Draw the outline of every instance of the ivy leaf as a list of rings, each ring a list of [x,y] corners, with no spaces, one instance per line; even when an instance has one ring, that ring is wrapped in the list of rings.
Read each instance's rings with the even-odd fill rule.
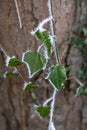
[[[51,36],[49,32],[47,30],[43,31],[37,30],[35,34],[35,35],[44,45],[45,46],[48,57],[50,56],[51,52],[51,37],[50,39]]]
[[[46,66],[46,61],[45,57],[38,52],[34,52],[28,51],[27,52],[23,54],[23,60],[27,65],[29,72],[29,76],[31,79],[33,75],[34,75],[41,70],[43,70]]]
[[[24,86],[24,90],[30,90],[38,88],[38,86],[32,84],[32,82],[28,82],[30,83],[25,83]]]
[[[77,72],[77,75],[81,77],[85,74],[84,73],[83,70],[79,69]]]
[[[87,35],[87,28],[83,28],[83,32],[86,37]]]
[[[14,55],[13,57],[9,59],[8,64],[8,66],[14,66],[14,67],[24,64],[22,62],[18,60]]]
[[[50,107],[46,106],[36,106],[35,104],[34,109],[41,118],[42,118],[46,117],[49,113],[50,111]]]
[[[50,82],[55,88],[59,90],[63,88],[64,84],[63,83],[66,78],[67,78],[66,74],[66,70],[64,66],[62,65],[54,67],[51,68],[49,73],[48,78]]]
[[[78,44],[82,42],[80,38],[75,36],[76,37],[72,37],[70,43],[71,45]]]
[[[87,88],[85,87],[79,87],[78,89],[77,87],[76,94],[78,96],[83,95],[87,95]]]
[[[5,78],[8,78],[13,75],[17,74],[18,73],[13,71],[13,72],[10,71],[6,71],[4,75]]]
[[[84,40],[85,45],[87,45],[87,39]]]

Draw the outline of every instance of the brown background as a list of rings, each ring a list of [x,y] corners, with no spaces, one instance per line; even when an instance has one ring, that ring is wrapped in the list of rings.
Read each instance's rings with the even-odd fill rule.
[[[36,50],[39,43],[35,39],[30,33],[33,28],[37,26],[40,21],[45,18],[48,17],[47,0],[19,0],[20,2],[21,15],[23,24],[23,28],[21,30],[19,27],[18,19],[14,2],[14,0],[0,0],[0,44],[4,49],[10,57],[11,56],[15,55],[21,60],[23,52],[29,49]],[[45,118],[44,120],[40,120],[34,112],[32,108],[36,102],[31,97],[29,92],[23,92],[23,82],[19,76],[14,77],[14,76],[8,79],[3,79],[3,75],[7,69],[5,65],[5,57],[2,51],[0,49],[0,130],[46,130],[48,125],[48,121],[49,117]],[[80,67],[83,60],[80,52],[74,47],[70,47],[69,42],[74,30],[80,27],[86,26],[87,22],[87,0],[53,0],[53,10],[55,22],[55,32],[58,40],[57,45],[61,59],[62,63],[66,65],[73,64],[73,66],[69,74],[70,75],[75,75],[75,73]],[[87,130],[87,97],[83,96],[76,98],[74,94],[71,90],[76,84],[70,81],[67,85],[70,89],[68,90],[64,90],[58,93],[56,98],[56,102],[54,115],[54,119],[56,130]],[[33,82],[37,83],[41,86],[37,92],[36,90],[36,94],[40,103],[48,98],[50,94],[51,90],[51,86],[43,79],[43,75],[41,75],[39,81],[36,79],[33,80]],[[18,68],[21,72],[26,80],[28,80],[27,75],[27,71],[25,65]]]

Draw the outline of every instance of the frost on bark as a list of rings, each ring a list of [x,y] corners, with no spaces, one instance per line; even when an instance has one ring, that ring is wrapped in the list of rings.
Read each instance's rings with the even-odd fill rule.
[[[40,21],[48,17],[47,0],[19,0],[20,10],[23,27],[22,29],[19,28],[19,24],[15,6],[14,1],[15,0],[0,0],[0,47],[3,47],[7,54],[11,56],[11,57],[15,54],[17,58],[21,59],[22,57],[22,53],[29,49],[34,50],[36,50],[39,44],[33,37],[30,33],[33,28],[37,26]],[[48,118],[43,119],[45,120],[40,120],[34,112],[32,108],[34,103],[35,104],[36,104],[36,100],[35,102],[31,97],[29,92],[24,92],[23,89],[23,82],[19,76],[17,74],[17,77],[12,76],[12,77],[8,79],[4,79],[3,76],[4,73],[7,69],[5,65],[5,59],[4,55],[0,49],[0,130],[46,130],[47,126]],[[55,33],[57,37],[58,43],[57,45],[59,49],[59,52],[61,60],[65,65],[72,64],[73,64],[72,70],[70,71],[69,75],[75,74],[75,72],[81,65],[83,59],[82,58],[80,52],[76,48],[72,47],[70,48],[69,44],[71,36],[73,35],[73,32],[76,28],[85,26],[87,23],[87,1],[85,0],[57,0],[53,1],[53,8],[55,28]],[[82,97],[76,98],[75,97],[72,91],[68,92],[68,90],[63,90],[57,95],[56,100],[56,106],[54,114],[55,114],[54,119],[55,126],[57,130],[86,130],[87,123],[86,108],[87,106],[86,97]],[[50,85],[44,81],[43,76],[44,75],[41,75],[40,80],[37,82],[38,74],[37,77],[32,81],[37,83],[41,86],[36,92],[37,97],[38,96],[40,104],[41,103],[50,95],[51,91],[51,89],[49,89]],[[20,68],[19,66],[18,69],[23,74],[25,79],[28,80],[27,77],[28,76],[26,68],[23,64]],[[68,85],[69,88],[72,88],[74,85],[71,81]],[[49,28],[48,24],[46,27]]]

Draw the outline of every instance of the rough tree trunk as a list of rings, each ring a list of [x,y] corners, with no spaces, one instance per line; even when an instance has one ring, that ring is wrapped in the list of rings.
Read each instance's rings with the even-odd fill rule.
[[[39,43],[31,36],[30,32],[33,28],[37,26],[39,22],[40,21],[45,18],[48,17],[47,0],[19,0],[22,20],[23,24],[23,28],[19,30],[19,26],[18,19],[14,2],[14,0],[0,0],[0,44],[4,49],[10,57],[11,56],[16,55],[20,60],[22,56],[22,53],[29,49],[34,50],[36,50]],[[34,112],[32,108],[34,103],[36,103],[31,97],[29,92],[24,92],[23,89],[23,82],[18,74],[16,77],[12,76],[12,77],[8,79],[4,79],[3,76],[4,73],[7,69],[5,65],[5,57],[2,51],[0,49],[0,130],[46,130],[47,128],[48,123],[48,118],[43,119],[45,120],[40,120]],[[69,75],[75,75],[76,70],[80,67],[82,62],[82,58],[80,52],[76,48],[72,47],[69,46],[70,39],[74,30],[78,27],[81,27],[87,24],[87,1],[85,0],[53,0],[53,7],[55,23],[55,33],[57,37],[58,43],[59,52],[61,59],[62,63],[66,64],[65,65],[69,64],[73,64],[73,67]],[[75,98],[74,92],[66,90],[63,90],[57,94],[56,101],[56,105],[54,115],[54,120],[56,128],[56,130],[86,130],[87,124],[87,104],[86,97],[81,97]],[[42,86],[40,88],[36,93],[41,104],[50,94],[50,90],[49,89],[50,85],[43,80],[43,76],[42,74],[38,83]],[[18,69],[23,75],[26,80],[28,80],[27,77],[27,71],[25,66],[24,65],[20,67],[18,67]],[[71,81],[68,85],[68,87],[72,88],[75,84],[74,85]],[[38,80],[34,80],[35,83]]]

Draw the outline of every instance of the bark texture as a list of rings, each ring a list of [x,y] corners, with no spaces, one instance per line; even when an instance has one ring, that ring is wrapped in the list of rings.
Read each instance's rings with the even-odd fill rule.
[[[39,43],[31,36],[30,32],[33,28],[37,26],[40,21],[45,18],[48,17],[47,0],[19,0],[21,16],[22,18],[23,28],[19,30],[19,25],[14,0],[0,0],[0,45],[6,52],[10,56],[14,55],[20,59],[22,58],[22,53],[29,49],[32,50],[36,50]],[[2,51],[0,49],[0,130],[46,130],[48,125],[48,121],[49,117],[45,118],[44,120],[40,120],[34,112],[32,108],[37,102],[31,98],[30,92],[23,92],[23,82],[19,75],[6,79],[3,78],[3,75],[7,69],[5,65],[5,57]],[[69,42],[74,30],[80,27],[80,28],[87,25],[87,0],[53,0],[53,10],[55,26],[55,33],[57,37],[57,45],[62,63],[66,65],[70,64],[74,65],[68,75],[75,75],[75,73],[81,66],[83,59],[80,52],[74,47],[70,47]],[[58,93],[56,98],[56,102],[55,106],[54,119],[56,130],[87,130],[87,97],[86,96],[75,98],[74,94],[71,90],[76,84],[72,82],[69,82],[68,85],[70,91],[64,90]],[[41,87],[35,92],[38,97],[40,104],[44,101],[51,95],[50,93],[52,92],[51,85],[46,82],[43,78],[43,75],[41,75],[39,81],[37,81],[38,75],[32,82],[38,83]],[[22,73],[24,78],[29,82],[26,66],[23,65],[17,69]]]

